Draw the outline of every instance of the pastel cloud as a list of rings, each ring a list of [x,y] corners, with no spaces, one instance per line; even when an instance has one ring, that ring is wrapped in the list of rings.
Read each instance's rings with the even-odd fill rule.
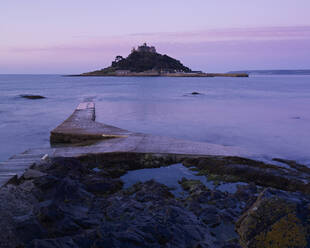
[[[1,68],[8,67],[20,68],[21,72],[32,71],[39,67],[42,72],[58,72],[62,73],[81,72],[107,66],[116,54],[127,55],[132,47],[146,41],[156,46],[159,52],[168,54],[181,60],[186,64],[195,69],[222,71],[237,69],[276,68],[306,68],[310,63],[310,26],[300,26],[298,27],[238,28],[206,30],[183,32],[145,33],[138,33],[119,36],[84,36],[72,37],[72,41],[62,44],[37,44],[33,46],[18,45],[1,49],[2,55],[8,59],[0,63]]]
[[[194,42],[209,41],[232,40],[259,40],[282,39],[302,39],[310,37],[310,26],[300,26],[298,27],[271,27],[249,28],[237,28],[223,29],[203,30],[191,32],[181,32],[159,33],[139,33],[130,35],[139,38],[148,38],[154,40],[160,40],[164,39],[169,40],[173,39],[179,42],[186,42],[190,41]]]

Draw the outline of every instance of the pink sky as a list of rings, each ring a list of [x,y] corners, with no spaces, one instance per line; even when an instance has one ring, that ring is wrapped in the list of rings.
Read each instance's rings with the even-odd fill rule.
[[[157,47],[158,52],[167,54],[180,60],[192,69],[219,72],[247,69],[295,69],[310,68],[310,18],[308,12],[310,8],[310,1],[306,0],[295,1],[283,0],[277,0],[269,1],[265,0],[255,1],[238,0],[232,1],[224,0],[216,1],[195,0],[190,5],[188,1],[166,1],[160,0],[153,4],[146,5],[146,1],[135,0],[126,2],[116,1],[112,2],[95,0],[90,4],[80,0],[56,1],[45,3],[33,0],[22,2],[15,0],[1,4],[0,27],[1,31],[0,44],[0,73],[76,73],[88,71],[108,66],[116,55],[127,56],[133,46],[146,42]]]

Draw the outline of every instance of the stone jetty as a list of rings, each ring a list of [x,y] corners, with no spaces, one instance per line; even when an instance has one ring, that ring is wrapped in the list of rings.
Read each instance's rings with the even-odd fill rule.
[[[80,104],[71,116],[51,132],[50,140],[52,144],[63,143],[75,144],[75,147],[66,147],[59,149],[55,149],[54,156],[79,156],[83,154],[96,153],[123,152],[157,153],[176,154],[214,155],[239,155],[243,152],[240,148],[222,146],[208,143],[198,142],[194,142],[159,136],[132,132],[112,126],[96,122],[95,119],[95,105],[91,102],[85,102]],[[94,143],[88,146],[83,146],[84,142],[87,144],[92,141]]]
[[[128,131],[115,127],[96,122],[95,121],[95,104],[92,102],[84,102],[80,103],[72,115],[60,125],[51,132],[50,141],[52,144],[59,143],[78,143],[93,140],[99,140],[113,138],[126,137],[129,133]]]
[[[212,155],[240,155],[246,153],[240,149],[233,147],[228,147],[207,143],[195,142],[145,134],[132,132],[116,127],[102,123],[96,122],[95,103],[91,102],[82,102],[77,107],[71,116],[52,131],[50,136],[51,148],[38,148],[30,149],[21,154],[12,156],[8,161],[0,162],[0,186],[6,183],[13,176],[19,176],[28,168],[33,164],[39,162],[44,158],[61,157],[77,157],[88,154],[100,154],[116,152],[154,153],[175,154]]]

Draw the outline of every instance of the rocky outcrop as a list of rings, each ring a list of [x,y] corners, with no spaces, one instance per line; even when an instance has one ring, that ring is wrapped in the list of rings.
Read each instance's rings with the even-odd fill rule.
[[[22,198],[18,193],[19,198],[17,202],[13,202],[11,208],[4,213],[3,209],[5,204],[1,203],[1,226],[11,231],[11,237],[1,232],[6,238],[0,237],[1,246],[10,247],[22,246],[33,247],[66,247],[70,245],[74,247],[158,247],[166,246],[173,247],[209,247],[208,244],[213,247],[220,247],[216,244],[216,240],[210,233],[206,225],[201,224],[199,219],[195,218],[192,212],[184,207],[182,202],[176,200],[167,187],[154,181],[137,184],[126,190],[121,190],[122,182],[118,179],[112,179],[103,171],[95,172],[74,159],[57,159],[45,165],[34,166],[33,170],[39,170],[47,175],[31,179],[23,177],[14,185],[8,185],[1,189],[1,193],[8,197],[6,190],[17,192],[25,190],[26,185],[28,194],[32,197]],[[31,202],[19,212],[15,213],[17,206],[24,206],[26,202]],[[3,213],[9,217],[4,218]]]
[[[121,176],[131,170],[159,167],[182,161],[186,164],[194,164],[203,158],[169,155],[159,155],[132,153],[113,153],[109,154],[93,154],[78,158],[50,158],[35,164],[19,178],[13,180],[5,186],[0,188],[0,247],[107,247],[212,247],[216,248],[259,247],[309,247],[309,226],[310,196],[304,193],[286,191],[258,186],[254,182],[244,185],[239,185],[236,192],[229,193],[209,188],[199,180],[189,180],[183,177],[179,182],[184,190],[181,195],[175,195],[168,187],[153,180],[135,184],[128,188],[124,188]],[[255,161],[231,157],[204,157],[201,165],[209,163],[219,166],[230,165],[233,161],[267,169],[271,166]]]

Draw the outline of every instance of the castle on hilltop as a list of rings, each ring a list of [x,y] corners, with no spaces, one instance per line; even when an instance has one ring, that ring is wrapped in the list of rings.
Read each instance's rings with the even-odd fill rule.
[[[132,51],[133,52],[143,52],[156,53],[156,50],[154,46],[148,46],[147,43],[145,43],[141,46],[137,46],[139,47],[137,49],[133,48]]]

